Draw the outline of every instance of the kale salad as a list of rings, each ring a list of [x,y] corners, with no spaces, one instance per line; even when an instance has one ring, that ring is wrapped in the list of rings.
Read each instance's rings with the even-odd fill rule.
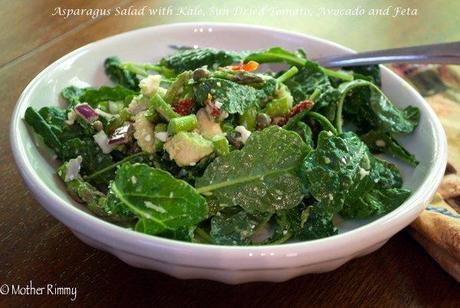
[[[410,106],[402,110],[397,108],[382,91],[379,66],[365,66],[334,70],[323,67],[307,58],[304,50],[290,51],[275,46],[267,50],[236,52],[209,48],[179,49],[157,62],[147,63],[123,62],[116,57],[107,58],[103,64],[107,75],[114,83],[100,88],[70,86],[61,91],[66,107],[27,108],[24,119],[54,153],[62,165],[56,171],[72,198],[83,204],[95,215],[113,223],[147,234],[184,241],[224,245],[263,245],[317,239],[337,234],[337,222],[341,219],[362,219],[385,214],[395,209],[407,199],[411,192],[403,187],[400,172],[395,165],[374,155],[385,153],[414,167],[418,164],[416,158],[397,142],[398,135],[413,133],[419,122],[419,109]],[[275,72],[263,63],[279,63],[284,69]]]

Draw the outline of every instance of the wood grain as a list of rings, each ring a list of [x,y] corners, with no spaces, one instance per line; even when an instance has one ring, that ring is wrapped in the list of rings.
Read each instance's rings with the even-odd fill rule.
[[[30,8],[21,13],[23,19],[34,21],[17,28],[0,27],[0,89],[2,105],[0,116],[0,172],[2,179],[0,194],[0,285],[4,283],[25,285],[31,279],[35,285],[53,284],[78,288],[77,304],[81,306],[150,305],[173,307],[213,305],[220,306],[336,306],[437,306],[450,307],[460,306],[460,287],[404,232],[399,233],[380,250],[368,256],[352,261],[331,273],[304,276],[284,283],[253,283],[235,286],[200,280],[181,281],[156,272],[137,269],[128,266],[109,254],[96,250],[81,243],[69,230],[43,210],[24,185],[15,167],[9,147],[8,132],[9,120],[17,98],[30,80],[50,63],[72,50],[92,41],[117,33],[162,22],[162,19],[153,19],[149,17],[128,17],[121,20],[115,17],[100,18],[90,22],[86,19],[65,22],[53,19],[48,15],[32,16],[39,10],[58,5],[60,1],[34,1]],[[36,304],[46,306],[58,306],[70,304],[69,298],[62,296],[0,296],[0,307]],[[20,38],[14,46],[3,48],[5,42],[14,37]],[[8,17],[17,4],[12,4],[0,15]],[[36,27],[44,27],[35,35],[28,35]],[[121,5],[129,5],[131,1],[124,1]],[[148,2],[136,1],[140,5]],[[0,23],[7,23],[0,17]],[[84,1],[80,1],[76,4],[83,5]]]

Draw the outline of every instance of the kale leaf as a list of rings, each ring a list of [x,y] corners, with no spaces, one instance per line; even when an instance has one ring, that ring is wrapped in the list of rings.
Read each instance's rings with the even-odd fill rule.
[[[341,216],[348,218],[366,218],[372,216],[385,214],[393,210],[403,203],[409,196],[411,192],[409,190],[401,188],[389,188],[387,189],[375,188],[356,199],[348,201],[340,212]]]
[[[244,62],[255,61],[259,63],[285,63],[291,65],[299,66],[303,66],[309,61],[305,59],[305,55],[302,51],[292,52],[288,51],[280,47],[273,47],[266,50],[258,51],[251,53],[244,58]]]
[[[80,97],[85,93],[88,88],[81,88],[74,86],[70,86],[65,88],[61,91],[61,95],[67,103],[69,107],[73,107],[81,102]]]
[[[322,93],[326,91],[332,87],[328,77],[322,71],[316,63],[311,63],[311,65],[301,68],[298,73],[291,78],[285,82],[292,94],[295,102],[300,102],[309,98],[312,93],[317,89],[320,89]]]
[[[99,102],[112,101],[130,101],[132,97],[138,94],[138,92],[132,90],[119,85],[118,86],[112,87],[103,86],[98,89],[92,88],[79,88],[72,86],[66,88],[62,90],[61,94],[66,100],[69,104],[70,108],[80,103],[85,102],[96,108]]]
[[[122,206],[118,200],[111,193],[107,196],[98,190],[93,186],[78,176],[71,180],[66,182],[66,177],[69,166],[69,162],[65,162],[58,170],[57,173],[63,180],[69,193],[76,201],[84,203],[88,209],[96,215],[115,222],[130,222],[134,221],[135,217],[126,207]]]
[[[313,197],[330,213],[340,212],[343,216],[364,218],[373,215],[387,213],[401,204],[411,192],[401,188],[402,179],[398,169],[390,163],[373,157],[364,143],[355,134],[350,132],[337,136],[331,136],[324,132],[319,133],[317,148],[306,157],[302,173],[308,184],[308,188]]]
[[[369,149],[375,153],[386,153],[396,158],[398,158],[404,161],[410,165],[415,167],[418,163],[414,155],[409,152],[401,145],[397,141],[397,140],[388,133],[371,130],[365,134],[361,135],[361,139],[365,142]]]
[[[135,163],[137,164],[125,163],[121,165],[116,174],[115,180],[110,184],[110,190],[139,220],[135,229],[150,234],[159,234],[171,230],[177,230],[197,224],[208,217],[208,209],[206,201],[194,188],[185,182],[175,178],[167,172],[160,169],[153,168],[145,164]]]
[[[307,152],[309,152],[313,150],[314,145],[312,133],[311,129],[308,125],[303,122],[299,121],[293,125],[292,129],[288,129],[296,132],[301,136],[302,140],[306,143],[307,147]]]
[[[252,237],[256,232],[260,226],[267,223],[271,216],[271,213],[266,213],[254,215],[237,208],[230,208],[223,211],[211,219],[211,229],[210,234],[214,242],[221,245],[248,245],[252,243]]]
[[[371,165],[371,155],[367,147],[355,134],[350,132],[337,136],[333,136],[330,132],[323,131],[318,135],[317,148],[306,156],[302,170],[302,175],[306,182],[309,191],[315,199],[323,203],[330,211],[334,213],[341,210],[347,198],[351,195],[358,195],[368,187],[371,183],[370,177],[365,175],[369,172]]]
[[[216,78],[208,78],[210,79],[205,79],[196,84],[194,89],[197,102],[204,103],[208,98],[208,94],[212,96],[212,99],[221,103],[222,103],[222,109],[230,114],[238,113],[243,114],[246,109],[254,106],[258,106],[259,102],[258,91],[252,87],[238,84],[228,80]]]
[[[36,133],[42,137],[45,144],[49,147],[59,156],[60,156],[62,144],[57,135],[58,131],[56,126],[48,123],[39,112],[38,112],[32,107],[27,107],[25,114],[24,119],[28,125],[32,127]]]
[[[114,82],[122,86],[135,91],[139,91],[139,80],[135,74],[127,70],[122,67],[119,58],[115,57],[108,57],[104,62],[104,66],[106,75]]]
[[[302,240],[310,240],[322,238],[334,235],[338,233],[338,230],[335,226],[332,219],[333,215],[328,211],[320,204],[316,205],[307,207],[305,216],[307,217],[306,221],[301,226],[300,232],[296,234],[297,239]]]
[[[38,112],[49,125],[51,125],[53,130],[59,134],[61,133],[62,129],[65,125],[65,121],[67,120],[67,111],[64,109],[58,107],[46,106],[47,107],[42,107]]]
[[[333,214],[328,211],[327,208],[319,204],[307,205],[303,202],[294,208],[282,211],[276,213],[275,228],[273,236],[269,241],[269,243],[282,243],[291,238],[302,241],[305,240],[310,240],[327,237],[339,233],[332,220]]]
[[[118,86],[112,87],[103,86],[98,89],[88,88],[79,99],[80,99],[80,102],[86,102],[92,106],[96,106],[98,102],[109,101],[123,101],[127,100],[130,101],[130,98],[138,94],[137,92],[126,88],[122,86]]]
[[[242,59],[237,53],[209,48],[198,48],[196,49],[190,49],[182,50],[174,54],[161,59],[160,61],[160,65],[172,69],[178,73],[188,70],[193,70],[207,65],[209,69],[231,65],[233,63],[238,62]]]
[[[272,126],[260,131],[252,133],[242,150],[236,150],[225,156],[219,156],[208,166],[202,177],[197,179],[196,186],[199,192],[210,195],[217,200],[221,207],[228,207],[239,205],[248,212],[271,212],[296,206],[303,198],[303,187],[301,179],[296,174],[307,151],[307,147],[298,134],[294,132]]]
[[[384,132],[393,133],[410,133],[415,129],[418,124],[420,114],[418,108],[410,106],[401,111],[394,105],[376,85],[371,82],[364,80],[355,80],[340,84],[339,89],[341,95],[340,97],[337,117],[336,122],[337,127],[341,132],[342,120],[342,107],[349,115],[350,120],[358,124],[363,122],[368,123],[373,128]]]
[[[372,171],[370,175],[373,180],[373,182],[377,184],[381,187],[385,189],[390,188],[401,188],[403,181],[399,170],[396,165],[390,162],[374,157],[372,161]]]
[[[98,145],[94,141],[91,137],[85,137],[83,138],[73,138],[63,143],[62,148],[62,159],[66,161],[80,156],[83,157],[81,169],[83,175],[88,175],[111,165],[113,161],[111,155],[103,153]],[[103,183],[107,184],[113,177],[113,172],[111,173],[106,173],[98,177],[93,178],[91,182],[98,183]]]
[[[68,110],[57,107],[48,106],[40,109],[38,112],[49,125],[56,135],[61,142],[62,143],[73,138],[82,137],[88,134],[87,130],[81,125],[70,125],[66,122],[67,118],[67,114]],[[77,120],[78,124],[84,124],[82,123]]]
[[[335,116],[335,110],[340,94],[338,90],[334,88],[328,76],[323,72],[318,64],[309,61],[306,66],[300,69],[298,73],[285,82],[292,94],[295,102],[298,103],[307,99],[316,91],[319,91],[319,97],[315,98],[315,103],[312,109],[313,111],[317,111],[325,115],[328,119],[333,120]]]
[[[348,81],[353,80],[353,76],[350,74],[338,71],[336,71],[319,66],[316,62],[310,61],[306,58],[305,52],[301,48],[295,52],[291,52],[284,49],[280,47],[273,47],[266,50],[258,51],[251,53],[244,58],[244,62],[253,61],[260,63],[284,63],[295,66],[299,68],[311,66],[316,66],[329,77],[333,79],[342,80],[346,80]]]
[[[353,71],[354,80],[355,79],[361,79],[369,81],[373,83],[379,87],[381,86],[381,79],[380,66],[378,65],[367,65],[363,66],[357,66],[345,67],[344,70],[349,70]]]

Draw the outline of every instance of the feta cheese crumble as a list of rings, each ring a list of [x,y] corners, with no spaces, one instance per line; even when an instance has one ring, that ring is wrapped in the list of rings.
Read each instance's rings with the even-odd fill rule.
[[[159,87],[160,87],[161,75],[150,75],[140,81],[139,86],[141,90],[141,93],[147,96],[151,96],[155,94]]]
[[[241,134],[241,141],[245,144],[247,140],[251,134],[251,132],[250,131],[245,128],[247,127],[241,126],[236,126],[235,129],[235,131]]]

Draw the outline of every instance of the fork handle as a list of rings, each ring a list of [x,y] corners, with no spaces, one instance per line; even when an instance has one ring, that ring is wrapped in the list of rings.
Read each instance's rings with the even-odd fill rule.
[[[460,64],[460,42],[453,42],[449,43],[446,43],[400,48],[382,50],[359,53],[342,56],[325,57],[316,59],[322,66],[329,67],[341,67],[361,65],[379,64],[388,63],[406,63],[429,64]]]

